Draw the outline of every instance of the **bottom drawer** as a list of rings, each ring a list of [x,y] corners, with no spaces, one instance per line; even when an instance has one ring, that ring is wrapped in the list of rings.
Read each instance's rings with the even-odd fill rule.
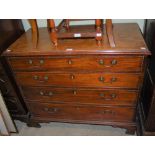
[[[134,121],[135,115],[135,108],[131,107],[115,107],[97,106],[79,105],[70,105],[64,104],[62,105],[58,104],[46,103],[42,104],[37,102],[30,103],[29,101],[29,106],[32,113],[35,116],[50,118],[57,120],[78,120],[89,121],[93,120],[102,121],[116,121],[121,122],[125,121],[126,122],[130,122]]]

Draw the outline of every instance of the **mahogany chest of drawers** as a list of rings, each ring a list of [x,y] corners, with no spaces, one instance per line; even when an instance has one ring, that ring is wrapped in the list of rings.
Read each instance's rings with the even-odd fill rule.
[[[81,123],[100,124],[126,128],[128,132],[134,132],[136,128],[135,115],[141,89],[146,63],[146,57],[150,54],[141,35],[141,33],[137,24],[114,24],[113,28],[116,46],[116,48],[110,48],[106,35],[104,35],[104,42],[103,46],[98,47],[93,39],[76,39],[60,40],[57,48],[51,44],[46,28],[39,28],[39,39],[37,48],[33,48],[32,41],[31,30],[27,31],[24,35],[8,48],[3,56],[4,56],[12,71],[22,95],[31,115],[29,121],[38,123],[43,122],[57,121],[62,122]]]

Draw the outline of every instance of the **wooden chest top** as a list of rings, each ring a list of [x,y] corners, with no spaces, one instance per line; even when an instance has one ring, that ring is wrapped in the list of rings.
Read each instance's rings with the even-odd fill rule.
[[[78,55],[97,54],[126,54],[145,55],[149,55],[150,53],[147,47],[143,38],[140,30],[137,24],[132,23],[130,24],[113,24],[113,30],[116,47],[114,48],[110,48],[106,34],[106,32],[103,39],[104,41],[102,46],[98,47],[94,39],[73,39],[59,40],[59,43],[57,48],[53,46],[50,40],[50,36],[49,36],[47,28],[40,28],[39,31],[39,37],[38,46],[37,48],[33,48],[32,37],[31,30],[29,30],[24,34],[15,42],[8,48],[10,50],[6,50],[3,55],[8,56],[20,56],[49,55],[75,55],[80,54]],[[86,28],[89,29],[91,26],[88,25]],[[76,30],[76,25],[75,28]]]

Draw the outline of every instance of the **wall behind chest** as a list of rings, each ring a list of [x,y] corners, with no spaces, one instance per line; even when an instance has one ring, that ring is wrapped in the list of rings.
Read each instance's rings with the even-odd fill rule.
[[[138,24],[140,27],[143,33],[144,19],[113,19],[113,23],[138,23]],[[37,22],[38,22],[38,26],[41,27],[46,27],[47,23],[45,19],[38,19]],[[27,30],[31,27],[30,26],[28,22],[27,19],[22,19],[22,20],[25,30]],[[58,25],[60,23],[61,19],[55,19],[56,25]],[[86,21],[84,22],[80,22],[80,24],[89,24],[92,22],[90,21]]]

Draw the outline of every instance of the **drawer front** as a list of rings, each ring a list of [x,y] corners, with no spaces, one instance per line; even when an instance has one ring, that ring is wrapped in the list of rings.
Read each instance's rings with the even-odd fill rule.
[[[32,103],[29,103],[30,109],[33,115],[37,116],[46,117],[54,119],[63,119],[79,120],[89,120],[108,121],[133,121],[133,120],[135,117],[135,108],[125,107],[109,107],[85,106],[84,105],[78,106],[71,106],[65,105],[53,104],[43,103],[45,104],[34,103],[30,102]]]
[[[9,58],[9,61],[14,71],[15,70],[47,70],[64,71],[74,70],[99,71],[111,71],[115,72],[128,71],[132,71],[136,72],[141,71],[143,62],[143,57],[134,56],[134,57],[128,56],[130,57],[120,56],[83,56],[81,57],[59,57],[55,58],[45,57],[44,58],[38,57],[27,57],[13,58]]]
[[[115,73],[60,73],[40,72],[16,72],[16,76],[17,80],[20,84],[20,85],[31,86],[48,86],[75,87],[113,87],[120,88],[118,87],[127,88],[134,88],[132,89],[138,88],[139,82],[141,81],[141,77],[140,74],[120,73],[121,74]]]
[[[53,102],[70,103],[79,103],[90,104],[113,105],[129,105],[133,106],[136,104],[137,100],[138,92],[134,91],[122,90],[101,90],[93,89],[95,90],[83,89],[79,89],[67,88],[65,89],[61,88],[41,87],[22,87],[24,98],[29,101],[49,102]]]

